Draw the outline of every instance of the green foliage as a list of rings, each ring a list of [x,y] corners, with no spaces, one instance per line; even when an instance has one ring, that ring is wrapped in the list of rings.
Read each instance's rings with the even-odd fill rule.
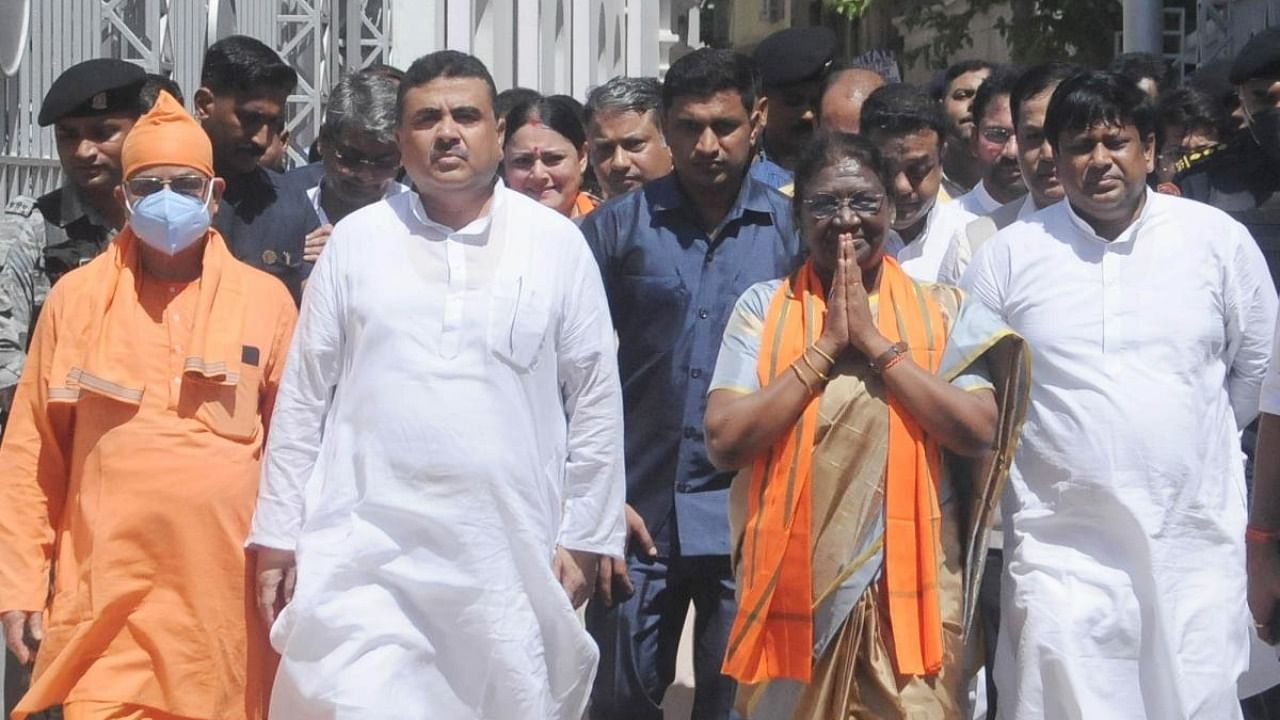
[[[993,10],[1000,14],[993,25],[1009,45],[1012,61],[1019,64],[1029,64],[1053,60],[1069,60],[1093,66],[1103,66],[1113,55],[1115,33],[1121,29],[1121,3],[1111,0],[971,0],[964,9],[948,13],[937,0],[915,5],[903,14],[903,23],[910,30],[925,29],[931,40],[922,47],[904,53],[903,60],[912,65],[922,62],[928,67],[943,67],[957,51],[973,46],[969,30],[978,14]]]
[[[862,16],[870,5],[873,0],[826,0],[827,6],[835,12],[850,20],[854,20]]]

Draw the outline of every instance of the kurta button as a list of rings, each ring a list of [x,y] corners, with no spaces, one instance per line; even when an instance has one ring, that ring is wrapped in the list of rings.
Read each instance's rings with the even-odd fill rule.
[[[709,311],[704,308],[698,311],[698,317],[701,319],[707,319],[709,316]]]
[[[690,371],[690,376],[695,379],[699,378],[702,374],[702,370],[699,368],[695,368]]]
[[[690,439],[694,437],[696,433],[696,429],[691,426],[686,426],[683,431],[683,435],[686,439]]]

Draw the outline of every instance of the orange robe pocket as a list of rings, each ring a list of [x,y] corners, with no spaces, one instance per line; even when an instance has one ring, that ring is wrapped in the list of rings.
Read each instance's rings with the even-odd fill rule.
[[[261,369],[246,364],[242,366],[239,382],[234,386],[208,381],[189,375],[183,378],[179,400],[178,415],[186,417],[194,417],[212,430],[215,434],[234,440],[250,440],[255,436],[260,422]]]

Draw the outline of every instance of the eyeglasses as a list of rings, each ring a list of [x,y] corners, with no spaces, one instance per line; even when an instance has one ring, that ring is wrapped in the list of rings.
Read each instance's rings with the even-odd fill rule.
[[[815,195],[805,200],[804,204],[815,219],[822,220],[831,219],[837,215],[842,207],[848,207],[852,213],[867,215],[879,212],[883,205],[886,196],[867,192],[843,198],[838,198],[833,195],[823,193]]]
[[[349,150],[344,150],[336,145],[332,149],[334,159],[340,164],[350,169],[366,169],[376,171],[389,171],[398,168],[401,162],[399,153],[393,153],[377,157],[366,157]]]
[[[1007,143],[1013,136],[1013,131],[1007,128],[1001,127],[989,127],[981,130],[981,135],[985,140],[994,144],[1003,145]]]
[[[126,188],[133,197],[140,198],[159,192],[167,186],[176,193],[204,199],[210,178],[200,175],[183,175],[168,179],[152,177],[136,177],[126,182]]]

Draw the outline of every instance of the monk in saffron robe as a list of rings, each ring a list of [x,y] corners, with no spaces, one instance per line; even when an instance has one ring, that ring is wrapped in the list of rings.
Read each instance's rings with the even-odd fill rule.
[[[32,685],[13,713],[15,719],[60,704],[67,720],[264,719],[275,662],[251,597],[251,566],[244,549],[258,489],[261,452],[297,311],[281,282],[236,260],[209,222],[221,196],[223,181],[214,177],[212,148],[206,134],[172,97],[164,95],[137,123],[121,151],[125,183],[116,192],[130,219],[103,255],[67,275],[54,286],[37,325],[0,453],[0,608],[7,644],[24,664],[35,660]]]

